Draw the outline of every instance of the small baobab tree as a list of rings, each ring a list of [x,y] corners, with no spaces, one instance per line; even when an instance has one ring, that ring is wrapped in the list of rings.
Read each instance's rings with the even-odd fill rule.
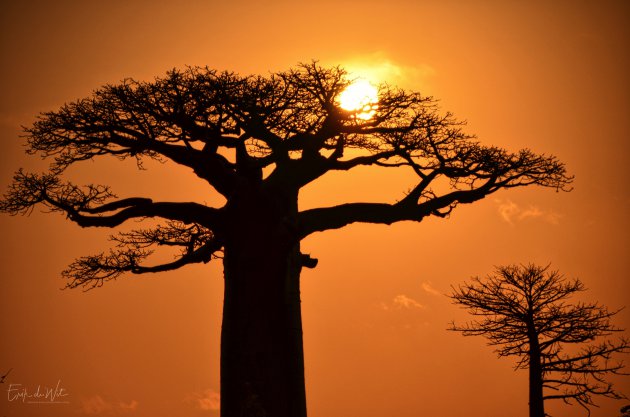
[[[545,417],[544,401],[560,399],[568,403],[576,402],[589,413],[595,397],[600,396],[618,399],[624,398],[605,377],[610,374],[620,374],[624,364],[613,360],[613,354],[628,352],[628,339],[612,340],[606,336],[623,331],[613,325],[610,320],[619,310],[611,311],[597,303],[571,302],[570,297],[586,289],[579,279],[567,280],[557,271],[531,264],[526,266],[503,266],[497,268],[495,274],[483,279],[479,278],[454,288],[450,296],[455,303],[467,309],[477,319],[462,325],[451,324],[450,330],[461,332],[465,336],[483,336],[487,338],[500,357],[513,356],[518,358],[516,369],[529,369],[529,403],[530,417]],[[596,343],[594,339],[603,339]]]

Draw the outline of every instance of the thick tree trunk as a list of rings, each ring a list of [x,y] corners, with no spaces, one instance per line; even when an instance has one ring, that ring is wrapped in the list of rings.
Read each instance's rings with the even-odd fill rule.
[[[529,417],[545,417],[543,394],[543,377],[541,363],[541,353],[538,338],[535,331],[530,330],[529,341],[530,346],[529,357]]]
[[[297,195],[294,202],[277,201],[266,196],[253,201],[248,197],[241,207],[234,208],[235,215],[225,247],[224,269],[225,281],[223,320],[221,343],[221,417],[306,417],[304,368],[299,281],[301,266],[299,243],[293,235],[293,212],[297,212]]]

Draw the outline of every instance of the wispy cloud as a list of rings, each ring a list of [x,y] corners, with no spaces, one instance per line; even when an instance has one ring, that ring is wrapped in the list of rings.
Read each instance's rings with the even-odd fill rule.
[[[104,400],[101,396],[97,395],[83,400],[82,403],[81,412],[90,415],[94,415],[101,414],[112,409],[112,405]]]
[[[403,86],[407,86],[424,82],[429,77],[435,74],[435,69],[427,64],[410,66],[404,65],[393,60],[384,51],[378,51],[373,53],[364,55],[356,56],[341,64],[347,69],[350,75],[366,79],[376,84],[384,82],[394,85]]]
[[[120,402],[118,405],[121,410],[131,411],[135,411],[137,408],[139,403],[135,400],[132,400],[132,401],[128,403]]]
[[[421,283],[421,286],[424,291],[432,295],[441,295],[441,293],[431,285],[430,281],[425,281]]]
[[[128,403],[120,401],[109,401],[98,395],[96,395],[82,400],[81,407],[79,411],[84,414],[91,415],[100,415],[105,414],[110,415],[117,414],[123,414],[135,411],[138,407],[138,401],[132,400]]]
[[[408,309],[415,308],[423,308],[424,306],[415,300],[405,295],[401,294],[402,295],[397,295],[393,300],[393,305],[400,308],[404,308]]]
[[[419,308],[417,309],[425,308],[425,306],[414,299],[408,296],[403,294],[399,294],[394,297],[389,302],[382,301],[379,305],[381,309],[387,311],[395,309],[395,310],[412,309]]]
[[[504,200],[496,199],[497,209],[500,216],[503,220],[512,225],[518,222],[528,219],[533,219],[537,218],[552,224],[558,224],[561,215],[552,211],[543,211],[538,207],[530,204],[527,208],[522,207],[510,200]]]
[[[218,411],[220,408],[220,394],[212,389],[208,389],[202,392],[194,392],[189,395],[185,398],[185,401],[194,405],[194,407],[200,410],[205,411]]]

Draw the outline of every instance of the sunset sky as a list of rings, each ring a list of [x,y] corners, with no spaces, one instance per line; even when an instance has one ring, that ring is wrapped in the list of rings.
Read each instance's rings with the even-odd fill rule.
[[[24,153],[21,126],[30,126],[38,113],[86,96],[99,86],[129,78],[148,81],[172,68],[198,65],[245,74],[266,74],[316,59],[323,65],[339,65],[376,83],[385,82],[436,97],[444,111],[452,111],[485,144],[556,155],[576,178],[571,193],[531,187],[502,191],[472,205],[458,207],[449,218],[388,226],[358,225],[312,235],[302,242],[302,251],[319,259],[318,267],[301,273],[308,414],[312,417],[461,417],[518,417],[527,415],[527,371],[513,371],[514,359],[498,358],[483,338],[466,338],[446,330],[450,322],[469,318],[446,297],[451,285],[492,272],[495,265],[526,263],[546,264],[586,283],[585,300],[596,300],[612,308],[630,307],[630,192],[627,181],[630,147],[630,3],[625,1],[405,1],[401,0],[325,1],[26,1],[8,0],[0,4],[0,193],[4,193],[16,169],[43,171],[48,164]],[[74,258],[108,249],[111,230],[82,229],[58,215],[36,211],[29,217],[0,216],[0,331],[0,375],[13,368],[0,392],[0,417],[122,416],[163,417],[218,416],[219,350],[223,281],[220,261],[156,275],[125,276],[94,291],[64,290],[60,273]],[[109,184],[117,195],[221,204],[215,195],[187,169],[170,164],[147,163],[147,171],[138,171],[134,163],[105,159],[78,165],[68,173],[75,182]],[[300,209],[351,201],[397,201],[410,186],[399,170],[362,168],[324,177],[301,192]],[[38,385],[65,388],[67,404],[25,404],[7,399],[8,382],[35,390]],[[615,417],[626,401],[598,399],[592,417]],[[549,402],[545,408],[555,417],[579,416],[580,409]],[[630,329],[630,308],[615,317],[617,326]],[[630,397],[630,377],[616,377],[616,387]]]

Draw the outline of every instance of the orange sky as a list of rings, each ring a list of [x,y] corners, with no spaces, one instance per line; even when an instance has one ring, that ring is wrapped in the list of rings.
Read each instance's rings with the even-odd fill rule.
[[[4,190],[17,168],[43,169],[37,158],[24,156],[19,125],[30,125],[37,113],[87,95],[100,85],[127,77],[149,80],[175,66],[202,65],[249,74],[288,69],[297,63],[318,59],[325,65],[340,64],[385,81],[439,97],[442,107],[454,112],[482,142],[516,150],[523,147],[559,156],[576,177],[571,194],[532,188],[501,192],[473,205],[458,208],[450,219],[381,226],[356,225],[310,236],[301,247],[321,261],[316,269],[302,272],[302,290],[308,410],[310,417],[455,416],[515,417],[527,414],[527,372],[513,372],[511,359],[498,359],[482,338],[464,338],[446,331],[449,321],[468,318],[444,296],[451,284],[491,272],[493,265],[533,262],[552,265],[570,277],[578,276],[590,289],[584,296],[615,308],[629,304],[629,189],[627,182],[630,122],[630,8],[625,1],[568,1],[542,2],[496,1],[368,1],[264,2],[154,2],[4,1],[0,7],[0,148],[0,185]],[[68,405],[31,405],[9,402],[3,384],[0,409],[1,416],[216,416],[222,290],[221,264],[195,266],[154,276],[128,276],[92,292],[63,291],[59,272],[76,257],[101,251],[111,231],[81,229],[57,215],[33,214],[30,218],[0,216],[2,263],[0,285],[1,325],[0,371],[13,368],[9,379],[30,389],[62,383]],[[216,197],[187,171],[172,165],[149,164],[149,171],[137,172],[133,165],[109,160],[77,166],[70,174],[81,183],[108,183],[119,196],[136,195],[217,203]],[[351,173],[330,174],[301,193],[301,208],[347,201],[395,201],[409,186],[401,172],[359,168]],[[613,416],[625,402],[600,400],[593,417]],[[548,410],[556,417],[576,416],[577,408],[548,404]],[[617,325],[630,329],[630,309],[618,314]],[[630,396],[630,378],[616,378],[617,387]]]

